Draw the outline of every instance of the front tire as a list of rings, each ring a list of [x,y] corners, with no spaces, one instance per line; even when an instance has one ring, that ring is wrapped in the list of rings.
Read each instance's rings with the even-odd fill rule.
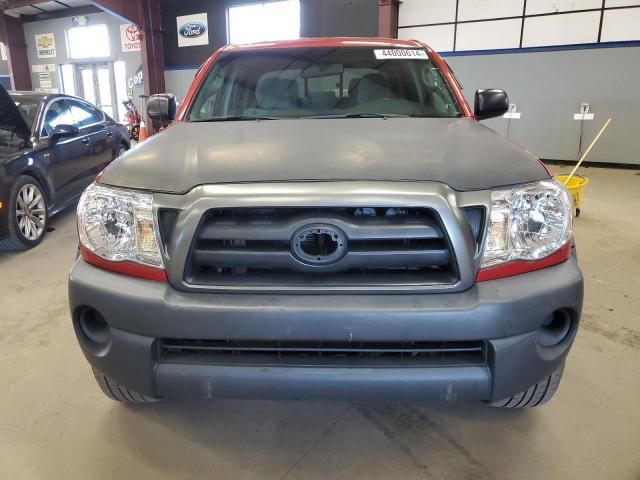
[[[118,147],[115,158],[117,158],[116,159],[122,156],[126,153],[128,149],[126,145],[122,144]]]
[[[564,362],[557,370],[543,380],[533,385],[524,391],[512,396],[490,404],[490,406],[500,408],[533,408],[545,404],[553,397],[557,390],[563,375]]]
[[[34,178],[24,174],[17,179],[10,194],[8,209],[8,223],[9,237],[0,241],[0,251],[17,251],[30,249],[38,245],[44,237],[47,229],[48,221],[48,208],[47,201],[42,185]]]
[[[95,379],[103,393],[109,398],[116,401],[124,403],[133,403],[137,404],[152,403],[160,401],[160,399],[149,397],[138,393],[122,386],[98,370],[92,367],[93,372]]]

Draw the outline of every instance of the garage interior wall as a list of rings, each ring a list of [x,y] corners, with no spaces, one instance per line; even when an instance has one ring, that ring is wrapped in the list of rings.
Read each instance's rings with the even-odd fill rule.
[[[70,63],[82,64],[107,63],[121,60],[125,62],[125,77],[128,79],[133,77],[141,66],[141,52],[122,52],[120,37],[120,25],[125,23],[111,14],[101,12],[87,15],[89,25],[105,24],[108,28],[111,57],[100,58],[70,59],[67,49],[66,31],[73,26],[71,17],[58,18],[24,23],[24,28],[28,59],[31,67],[35,65],[56,64],[58,70],[51,76],[53,88],[62,92],[62,87],[59,80],[59,71],[60,65]],[[36,47],[36,34],[48,34],[53,32],[56,46],[56,58],[38,58]],[[133,98],[140,109],[140,102],[139,95],[143,94],[143,87],[133,87]],[[34,73],[32,68],[32,84],[35,90],[40,84],[38,73]]]
[[[162,24],[164,32],[165,78],[167,91],[173,93],[182,100],[195,75],[198,67],[217,49],[227,43],[227,9],[231,6],[244,4],[259,3],[254,0],[183,0],[179,2],[172,0],[162,0]],[[356,36],[377,36],[378,28],[378,0],[300,0],[300,37]],[[207,13],[209,28],[209,45],[178,48],[177,31],[176,17],[196,13]]]
[[[398,37],[423,40],[444,56],[463,85],[468,100],[472,103],[475,90],[482,88],[504,88],[522,116],[511,121],[501,118],[486,121],[487,125],[509,137],[543,159],[576,160],[579,150],[581,122],[573,119],[583,103],[588,103],[596,118],[592,121],[584,121],[583,144],[585,148],[609,116],[614,122],[589,157],[590,161],[640,165],[640,138],[638,134],[637,117],[640,110],[640,91],[637,86],[640,81],[640,0],[456,0],[405,0],[400,4]]]
[[[9,72],[8,62],[5,58],[6,52],[4,45],[0,43],[0,84],[4,86],[5,88],[10,89],[11,87],[11,82]]]

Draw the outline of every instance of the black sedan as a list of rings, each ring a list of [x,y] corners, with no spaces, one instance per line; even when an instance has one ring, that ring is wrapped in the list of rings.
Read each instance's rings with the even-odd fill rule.
[[[64,95],[52,95],[30,92],[7,92],[0,84],[0,251],[29,249],[37,245],[46,234],[48,218],[73,203],[101,170],[105,168],[110,162],[130,148],[130,138],[126,127],[116,122],[101,110],[80,98]]]

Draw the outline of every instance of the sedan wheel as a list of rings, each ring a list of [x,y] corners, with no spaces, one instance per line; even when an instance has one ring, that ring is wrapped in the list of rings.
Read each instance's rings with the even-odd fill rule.
[[[34,177],[24,175],[17,178],[10,193],[10,201],[6,213],[6,219],[8,227],[8,235],[0,239],[0,251],[14,251],[30,249],[38,245],[46,234],[48,222],[48,212],[47,199],[42,186]]]
[[[45,230],[46,214],[46,207],[43,195],[37,186],[33,184],[26,184],[19,190],[16,205],[16,218],[19,229],[24,238],[30,241],[37,241],[43,234]]]

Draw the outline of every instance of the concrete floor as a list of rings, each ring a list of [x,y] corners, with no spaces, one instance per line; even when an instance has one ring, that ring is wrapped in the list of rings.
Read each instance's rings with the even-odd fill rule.
[[[584,171],[591,179],[581,215],[576,224],[579,253],[586,280],[586,300],[582,326],[566,368],[564,380],[553,402],[538,410],[505,412],[480,405],[448,404],[351,405],[346,403],[221,401],[197,403],[166,403],[148,407],[118,405],[102,396],[77,345],[67,311],[66,279],[77,249],[73,211],[53,220],[55,229],[37,249],[25,253],[0,255],[0,479],[195,478],[236,479],[446,479],[640,479],[640,274],[640,225],[638,218],[640,172],[591,168]]]

